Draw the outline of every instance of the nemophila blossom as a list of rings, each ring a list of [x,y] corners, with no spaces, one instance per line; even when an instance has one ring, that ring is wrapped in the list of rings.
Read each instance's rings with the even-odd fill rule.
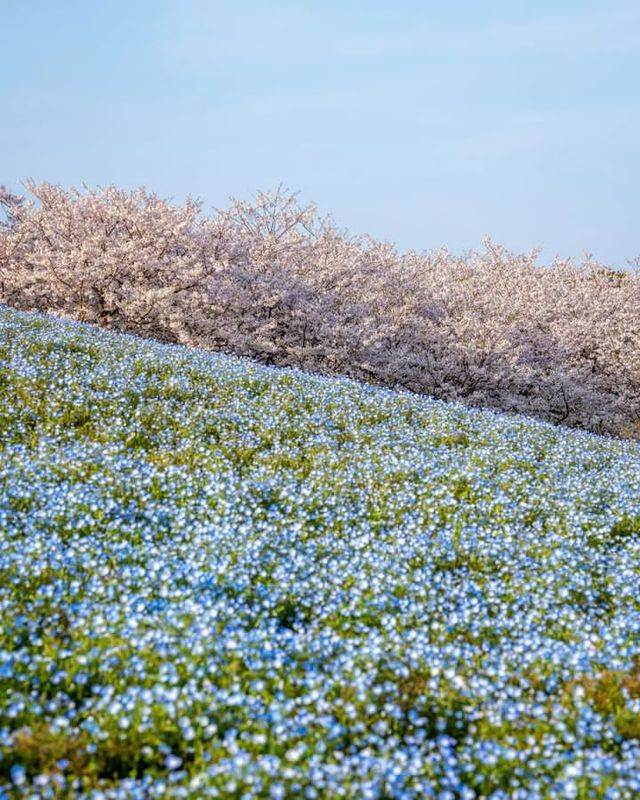
[[[337,379],[327,379],[109,333],[79,324],[0,309],[0,615],[0,785],[23,796],[140,797],[492,797],[636,797],[640,757],[640,450],[638,445]]]

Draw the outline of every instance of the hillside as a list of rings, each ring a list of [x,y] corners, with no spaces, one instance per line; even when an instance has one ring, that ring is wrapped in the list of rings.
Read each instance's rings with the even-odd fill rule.
[[[427,797],[638,797],[640,788],[640,445],[412,395],[116,334],[85,325],[0,308],[0,782],[18,795],[120,797],[422,798]]]

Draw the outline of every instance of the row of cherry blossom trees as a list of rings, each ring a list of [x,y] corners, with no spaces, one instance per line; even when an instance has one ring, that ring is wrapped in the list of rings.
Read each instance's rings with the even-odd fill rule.
[[[581,265],[558,259],[548,266],[537,265],[537,253],[517,254],[486,240],[482,250],[458,256],[447,251],[399,253],[391,244],[349,234],[284,190],[258,194],[251,202],[233,200],[228,208],[205,216],[198,201],[175,205],[142,188],[131,192],[116,188],[67,190],[53,184],[28,182],[26,197],[0,190],[0,302],[21,308],[51,311],[116,329],[258,358],[267,363],[347,376],[465,403],[521,413],[598,432],[631,434],[640,432],[640,276],[637,271],[612,270],[587,258]]]

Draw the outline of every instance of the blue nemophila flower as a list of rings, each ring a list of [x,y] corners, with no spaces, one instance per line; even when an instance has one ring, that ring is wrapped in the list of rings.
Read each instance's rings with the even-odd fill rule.
[[[26,781],[27,774],[26,773],[26,769],[21,765],[15,764],[11,766],[9,771],[12,782],[17,786],[22,786]]]

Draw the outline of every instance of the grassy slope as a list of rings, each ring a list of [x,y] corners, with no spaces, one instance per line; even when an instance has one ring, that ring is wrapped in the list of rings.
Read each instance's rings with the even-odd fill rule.
[[[85,326],[0,309],[0,612],[4,621],[0,649],[0,781],[27,795],[33,786],[77,793],[96,786],[125,796],[207,796],[429,797],[446,788],[456,797],[511,796],[517,787],[529,787],[527,796],[606,796],[607,786],[636,797],[640,734],[640,446],[363,386],[109,334]]]

